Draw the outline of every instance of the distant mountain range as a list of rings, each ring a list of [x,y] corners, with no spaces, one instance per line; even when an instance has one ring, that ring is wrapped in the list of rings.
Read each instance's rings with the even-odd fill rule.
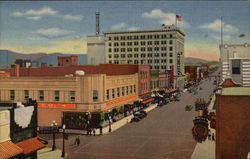
[[[32,66],[35,67],[40,67],[41,63],[47,63],[47,65],[57,66],[57,57],[60,56],[78,56],[78,64],[87,64],[87,54],[76,54],[58,53],[47,54],[45,53],[33,53],[31,54],[19,53],[8,50],[0,50],[0,68],[9,67],[13,64],[14,64],[16,59],[28,59],[32,60]],[[190,57],[186,57],[184,60],[185,63],[207,63],[208,61],[203,59]]]
[[[57,66],[57,57],[60,56],[78,56],[78,64],[87,64],[87,55],[85,54],[76,54],[58,53],[47,54],[45,53],[35,53],[31,54],[19,53],[8,50],[0,50],[0,68],[9,67],[11,67],[12,64],[14,64],[16,59],[30,59],[32,62],[32,66],[35,67],[40,67],[41,63],[46,63],[49,65]]]
[[[207,63],[208,61],[203,59],[190,57],[186,57],[184,60],[185,63]]]

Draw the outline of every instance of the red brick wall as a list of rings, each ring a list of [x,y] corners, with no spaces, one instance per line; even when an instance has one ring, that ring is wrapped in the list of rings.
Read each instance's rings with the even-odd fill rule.
[[[65,67],[69,66],[78,65],[78,57],[76,56],[58,56],[58,66],[67,66]]]
[[[138,76],[139,74],[138,81],[138,94],[140,98],[147,98],[147,93],[148,95],[151,91],[151,85],[150,87],[151,82],[150,82],[151,80],[150,65],[138,65]]]
[[[225,96],[217,95],[216,98],[216,159],[247,159],[247,155],[250,150],[250,96]]]

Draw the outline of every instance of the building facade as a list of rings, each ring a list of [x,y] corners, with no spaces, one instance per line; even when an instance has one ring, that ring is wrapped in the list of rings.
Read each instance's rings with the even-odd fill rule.
[[[97,74],[79,75],[72,77],[71,76],[67,77],[0,77],[0,101],[25,101],[31,98],[38,101],[38,126],[47,126],[51,124],[51,121],[55,120],[60,126],[62,121],[62,112],[65,110],[72,111],[79,110],[83,112],[100,112],[109,110],[138,100],[138,73],[127,75],[115,75],[109,76],[105,74]]]
[[[250,110],[250,87],[241,87],[233,82],[231,79],[225,79],[222,84],[222,88],[216,95],[216,103],[215,101],[216,109],[216,159],[223,159],[227,158],[238,159],[246,159],[250,149],[250,140],[249,136],[250,130],[249,124],[250,122],[250,118],[249,114]]]
[[[106,63],[105,49],[105,45],[104,36],[98,35],[94,35],[92,36],[88,36],[87,39],[87,47],[88,63],[86,64],[93,65],[98,65],[104,63]]]
[[[230,77],[237,83],[242,84],[242,86],[250,86],[250,44],[244,43],[246,44],[242,44],[236,45],[237,44],[232,45],[228,45],[226,44],[222,46],[221,44],[220,47],[220,59],[222,66],[222,70],[221,79],[223,80],[228,77]]]
[[[78,65],[78,56],[59,56],[57,57],[58,65],[59,66],[65,66],[65,67],[69,66]]]
[[[104,32],[105,41],[106,63],[125,64],[149,64],[152,70],[156,70],[163,71],[170,70],[170,66],[173,65],[174,67],[174,77],[175,75],[174,83],[174,87],[178,87],[183,88],[184,84],[184,60],[184,41],[185,33],[173,25],[169,26],[164,26],[160,29],[148,30],[124,31]]]

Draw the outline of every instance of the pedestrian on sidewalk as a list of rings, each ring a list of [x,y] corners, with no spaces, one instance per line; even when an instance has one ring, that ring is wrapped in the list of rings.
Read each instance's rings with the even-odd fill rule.
[[[94,127],[93,130],[93,135],[95,136],[96,131]]]
[[[211,140],[211,130],[209,128],[208,133],[208,140]]]
[[[80,137],[78,135],[77,140],[77,146],[81,145],[80,144]]]
[[[216,140],[215,139],[214,133],[212,133],[212,141]]]
[[[74,145],[77,145],[77,142],[78,138],[77,140],[78,136],[76,136],[75,139]]]
[[[102,126],[100,126],[100,135],[102,135]]]

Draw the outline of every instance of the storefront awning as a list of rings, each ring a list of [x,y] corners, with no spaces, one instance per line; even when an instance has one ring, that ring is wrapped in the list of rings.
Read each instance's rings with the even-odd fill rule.
[[[166,93],[171,93],[176,91],[176,89],[170,89],[166,90]]]
[[[34,137],[36,138],[33,138],[20,142],[15,145],[17,145],[21,148],[23,149],[23,153],[26,155],[33,152],[37,151],[47,146],[41,142],[38,138],[39,137]]]
[[[10,141],[8,141],[0,143],[0,159],[7,159],[15,156],[22,153],[23,151],[22,149],[15,144]]]
[[[153,98],[150,98],[146,100],[141,103],[146,104],[154,100]]]

